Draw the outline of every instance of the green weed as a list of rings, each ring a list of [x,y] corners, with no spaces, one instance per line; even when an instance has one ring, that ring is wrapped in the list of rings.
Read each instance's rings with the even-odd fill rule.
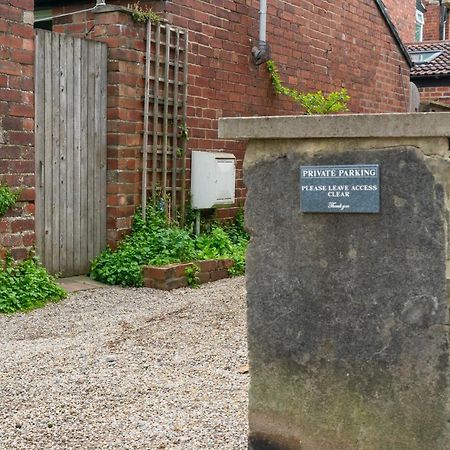
[[[200,279],[199,279],[198,275],[200,271],[200,267],[196,264],[192,264],[185,269],[185,273],[187,280],[187,282],[189,286],[194,288],[199,287],[200,283]]]
[[[6,213],[16,202],[20,195],[20,191],[14,191],[6,185],[0,183],[0,217]]]
[[[128,4],[128,8],[132,11],[132,16],[133,20],[139,23],[146,23],[149,21],[152,23],[156,23],[161,21],[161,17],[156,13],[151,10],[147,5],[141,6],[139,1],[135,2],[137,3],[132,4]]]
[[[245,253],[249,237],[243,228],[243,220],[239,216],[234,224],[222,227],[218,225],[213,225],[210,232],[194,236],[186,229],[169,224],[162,210],[155,208],[148,208],[145,221],[140,212],[135,213],[132,232],[120,242],[117,250],[107,249],[92,262],[90,276],[94,279],[109,284],[127,286],[143,286],[142,269],[143,265],[155,265],[160,266],[173,263],[191,262],[197,260],[228,258],[235,260],[235,264],[229,271],[231,275],[239,275],[245,272]]]
[[[48,274],[46,270],[39,262],[36,258],[32,257],[16,264],[8,254],[5,261],[0,263],[0,313],[12,313],[18,311],[24,311],[34,309],[43,306],[49,301],[58,301],[66,296],[66,292],[57,284],[56,279]]]

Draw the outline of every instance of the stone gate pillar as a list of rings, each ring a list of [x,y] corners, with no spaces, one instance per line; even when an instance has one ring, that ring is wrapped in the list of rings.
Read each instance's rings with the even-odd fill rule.
[[[249,139],[245,159],[245,179],[249,191],[246,207],[246,222],[252,236],[247,262],[248,330],[251,383],[249,403],[249,449],[292,449],[313,450],[450,449],[449,366],[448,232],[450,162],[449,157],[450,113],[428,114],[311,116],[225,119],[220,122],[221,138]]]

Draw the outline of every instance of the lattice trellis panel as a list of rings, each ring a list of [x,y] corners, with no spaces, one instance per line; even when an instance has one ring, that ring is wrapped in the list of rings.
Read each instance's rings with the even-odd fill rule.
[[[169,218],[175,219],[179,216],[183,221],[185,213],[186,189],[186,159],[187,137],[186,118],[187,104],[188,60],[188,31],[165,24],[152,24],[148,22],[147,29],[146,66],[145,79],[144,124],[142,198],[142,205],[144,213],[150,198],[154,204],[162,198]]]

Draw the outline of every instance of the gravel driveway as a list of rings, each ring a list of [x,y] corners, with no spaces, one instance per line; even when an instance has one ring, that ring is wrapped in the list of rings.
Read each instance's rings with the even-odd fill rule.
[[[72,294],[67,300],[30,313],[0,317],[0,449],[217,449],[243,449],[247,447],[246,432],[248,374],[239,369],[246,364],[245,290],[243,276],[204,285],[198,289],[182,289],[170,292],[142,289],[109,288]]]

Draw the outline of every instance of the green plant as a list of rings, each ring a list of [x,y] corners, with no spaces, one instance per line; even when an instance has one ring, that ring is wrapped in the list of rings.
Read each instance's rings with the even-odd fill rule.
[[[200,283],[200,279],[199,279],[198,275],[200,271],[200,267],[196,264],[192,264],[185,269],[185,273],[187,280],[189,286],[194,288],[199,287]]]
[[[151,10],[147,5],[141,6],[139,1],[135,2],[137,3],[132,4],[128,4],[128,8],[132,11],[132,16],[133,20],[139,23],[147,23],[149,20],[152,24],[161,21],[161,17],[156,13]]]
[[[350,99],[345,88],[340,89],[342,90],[332,92],[326,96],[320,91],[313,93],[301,93],[295,89],[291,89],[283,86],[276,64],[273,60],[266,61],[266,66],[271,78],[275,93],[287,96],[289,97],[301,105],[305,110],[306,114],[310,115],[315,114],[330,114],[344,111],[348,111],[347,104]]]
[[[179,137],[187,141],[189,140],[189,130],[186,123],[185,122],[179,125]]]
[[[121,241],[116,250],[108,249],[96,258],[91,265],[90,276],[94,279],[110,284],[128,286],[143,286],[142,269],[143,265],[155,265],[160,266],[173,263],[188,262],[199,260],[223,258],[230,258],[236,261],[230,273],[236,275],[243,273],[245,269],[245,251],[248,241],[248,237],[245,232],[240,231],[241,225],[237,223],[224,227],[213,225],[210,232],[195,236],[188,230],[169,223],[162,208],[149,207],[144,220],[141,213],[137,211],[134,217],[132,232]]]
[[[34,256],[16,264],[8,253],[4,262],[0,262],[0,313],[12,313],[16,311],[22,311],[34,309],[43,306],[49,301],[57,301],[63,298],[68,294],[58,285],[55,278],[49,275],[45,269]]]
[[[6,213],[16,202],[20,195],[20,191],[14,191],[5,184],[0,184],[0,217]]]

